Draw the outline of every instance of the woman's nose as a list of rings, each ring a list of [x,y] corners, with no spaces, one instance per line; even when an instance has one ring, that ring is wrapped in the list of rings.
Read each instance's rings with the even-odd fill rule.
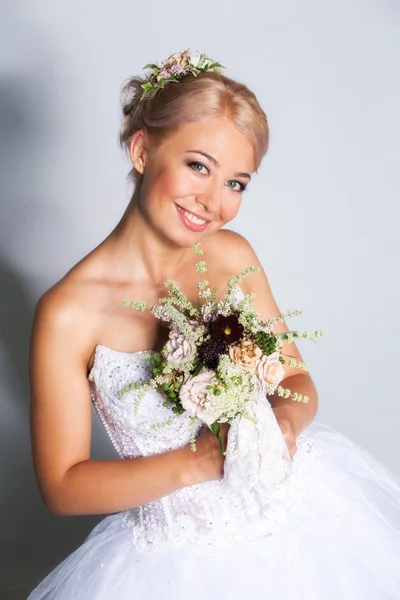
[[[210,213],[219,213],[220,208],[221,198],[222,191],[220,185],[214,185],[205,190],[201,193],[196,195],[196,202],[201,205]]]

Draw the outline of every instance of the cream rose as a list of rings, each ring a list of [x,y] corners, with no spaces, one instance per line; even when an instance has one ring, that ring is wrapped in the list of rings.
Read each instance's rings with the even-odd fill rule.
[[[207,387],[213,384],[214,373],[210,371],[206,371],[193,377],[191,375],[185,380],[180,389],[179,395],[183,407],[192,417],[196,417],[207,424],[210,425],[222,415],[208,412],[210,408],[210,401],[207,396],[209,391]]]
[[[199,54],[198,56],[190,56],[189,61],[194,67],[198,67],[196,66],[198,65],[200,58]]]
[[[257,362],[262,356],[262,351],[253,341],[247,340],[239,344],[231,345],[229,348],[229,355],[231,359],[234,363],[239,365],[249,370],[254,371]]]
[[[254,371],[258,378],[263,381],[267,382],[275,388],[279,385],[283,378],[284,378],[285,372],[282,365],[279,360],[279,354],[280,353],[276,352],[268,356],[264,355],[256,363]]]
[[[188,65],[190,60],[190,51],[186,51],[172,54],[167,60],[162,63],[164,67],[170,67],[175,64],[176,64],[180,65],[184,67]]]
[[[176,365],[180,365],[188,360],[193,352],[194,348],[193,343],[186,338],[175,326],[169,333],[169,340],[166,344],[164,355],[167,361]]]

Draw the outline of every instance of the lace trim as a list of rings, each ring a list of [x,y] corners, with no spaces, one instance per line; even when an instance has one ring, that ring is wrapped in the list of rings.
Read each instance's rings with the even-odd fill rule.
[[[256,423],[244,418],[238,417],[231,426],[228,439],[227,455],[225,463],[225,478],[231,486],[239,488],[244,487],[251,488],[260,486],[267,490],[273,489],[281,482],[285,481],[292,470],[292,463],[286,443],[269,401],[265,397],[260,397],[253,410]]]

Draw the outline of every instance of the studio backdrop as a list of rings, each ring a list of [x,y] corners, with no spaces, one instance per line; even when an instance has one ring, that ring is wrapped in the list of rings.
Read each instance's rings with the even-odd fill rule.
[[[250,85],[267,114],[271,132],[269,152],[244,197],[241,212],[229,226],[249,239],[261,259],[280,309],[301,309],[303,314],[290,320],[293,329],[323,329],[326,335],[316,344],[306,341],[298,343],[320,393],[317,419],[331,425],[373,453],[395,473],[400,474],[398,365],[400,328],[399,238],[400,160],[400,5],[392,0],[278,2],[253,0],[242,2],[168,2],[15,0],[1,3],[0,122],[1,166],[0,231],[0,537],[0,597],[24,599],[33,585],[80,544],[100,517],[58,517],[46,510],[35,483],[32,466],[29,425],[28,342],[34,307],[39,296],[108,235],[121,217],[132,190],[126,177],[131,167],[117,143],[120,115],[119,92],[125,78],[142,72],[142,66],[188,48],[205,53],[226,66],[226,74]],[[115,451],[93,412],[92,458],[116,458]]]

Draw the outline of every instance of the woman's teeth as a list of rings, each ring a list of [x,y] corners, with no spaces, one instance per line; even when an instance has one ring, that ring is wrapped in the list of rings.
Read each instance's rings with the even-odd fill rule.
[[[193,214],[188,212],[183,209],[181,209],[183,213],[186,217],[187,219],[196,224],[202,225],[206,223],[208,221],[199,218],[194,215]]]

